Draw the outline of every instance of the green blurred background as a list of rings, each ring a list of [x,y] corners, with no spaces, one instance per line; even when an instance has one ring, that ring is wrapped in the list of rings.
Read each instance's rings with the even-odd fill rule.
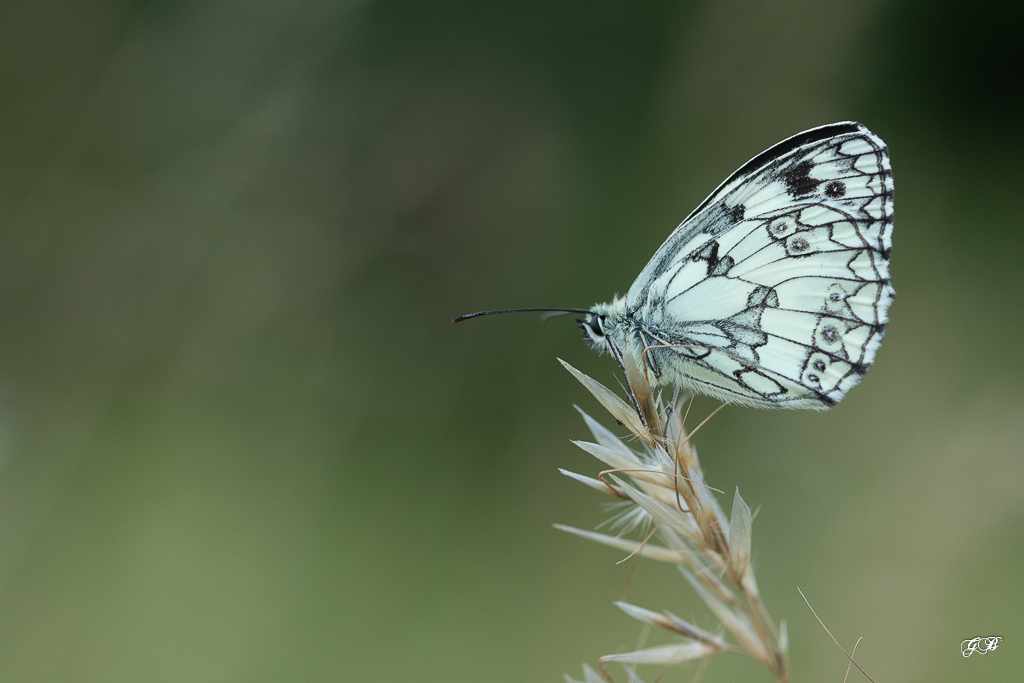
[[[726,408],[697,439],[711,483],[761,506],[753,531],[759,580],[770,612],[790,624],[794,681],[841,681],[847,664],[798,597],[799,585],[846,648],[863,635],[857,658],[876,681],[1006,681],[1024,669],[1024,394],[1021,201],[1024,185],[1024,11],[1018,2],[840,2],[380,1],[45,1],[0,3],[0,681],[554,681],[605,654],[634,647],[642,629],[610,604],[621,597],[711,626],[711,618],[672,569],[641,562],[632,577],[620,554],[550,529],[554,521],[591,528],[603,519],[602,498],[557,474],[558,465],[594,475],[599,466],[568,442],[587,435],[573,402],[598,415],[597,405],[554,360],[558,355],[611,385],[618,375],[609,359],[591,356],[570,320],[507,316],[450,327],[454,314],[503,306],[586,306],[624,291],[670,230],[733,169],[762,149],[800,130],[841,119],[861,120],[889,144],[897,183],[893,305],[887,339],[866,381],[827,415]],[[751,661],[726,656],[712,662],[703,681],[773,680]],[[993,634],[1005,638],[997,652],[963,659],[960,640]],[[690,681],[693,666],[663,679]]]

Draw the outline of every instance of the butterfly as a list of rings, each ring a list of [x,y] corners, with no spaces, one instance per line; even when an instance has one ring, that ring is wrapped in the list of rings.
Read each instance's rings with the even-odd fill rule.
[[[624,295],[586,309],[510,309],[467,314],[451,322],[496,313],[538,310],[586,314],[579,322],[585,340],[596,351],[613,355],[621,365],[626,354],[642,363],[652,386],[676,386],[737,404],[768,408],[828,409],[859,382],[874,359],[883,338],[894,293],[889,276],[893,215],[893,177],[887,145],[860,123],[845,121],[810,129],[782,141],[748,161],[732,174],[671,233]]]

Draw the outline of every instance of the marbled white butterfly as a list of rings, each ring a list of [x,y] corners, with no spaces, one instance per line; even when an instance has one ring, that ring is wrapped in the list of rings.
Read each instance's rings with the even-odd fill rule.
[[[769,148],[740,167],[688,216],[664,242],[624,296],[588,309],[529,309],[585,313],[588,318],[579,321],[585,339],[596,351],[611,353],[621,364],[624,351],[642,360],[652,385],[676,385],[731,402],[760,407],[826,409],[840,400],[863,376],[881,344],[894,291],[888,278],[893,222],[893,181],[888,151],[883,141],[857,122],[840,122],[804,131]],[[509,311],[471,313],[452,322],[478,316]]]

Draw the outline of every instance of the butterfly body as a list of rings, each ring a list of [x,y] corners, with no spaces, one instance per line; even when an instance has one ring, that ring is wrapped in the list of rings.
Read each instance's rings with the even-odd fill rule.
[[[838,402],[870,366],[884,334],[888,307],[894,295],[888,271],[893,216],[893,184],[888,152],[883,142],[859,123],[842,122],[810,130],[775,145],[737,170],[670,235],[624,296],[593,307],[581,326],[585,338],[594,349],[618,356],[627,351],[644,368],[652,385],[677,385],[734,403],[763,407],[826,409]]]

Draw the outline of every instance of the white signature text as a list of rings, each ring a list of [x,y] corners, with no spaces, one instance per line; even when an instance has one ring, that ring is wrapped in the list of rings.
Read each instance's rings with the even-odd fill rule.
[[[992,637],[976,637],[971,639],[965,640],[961,643],[961,652],[964,657],[969,657],[976,652],[983,655],[997,648],[1003,637],[996,636]]]

